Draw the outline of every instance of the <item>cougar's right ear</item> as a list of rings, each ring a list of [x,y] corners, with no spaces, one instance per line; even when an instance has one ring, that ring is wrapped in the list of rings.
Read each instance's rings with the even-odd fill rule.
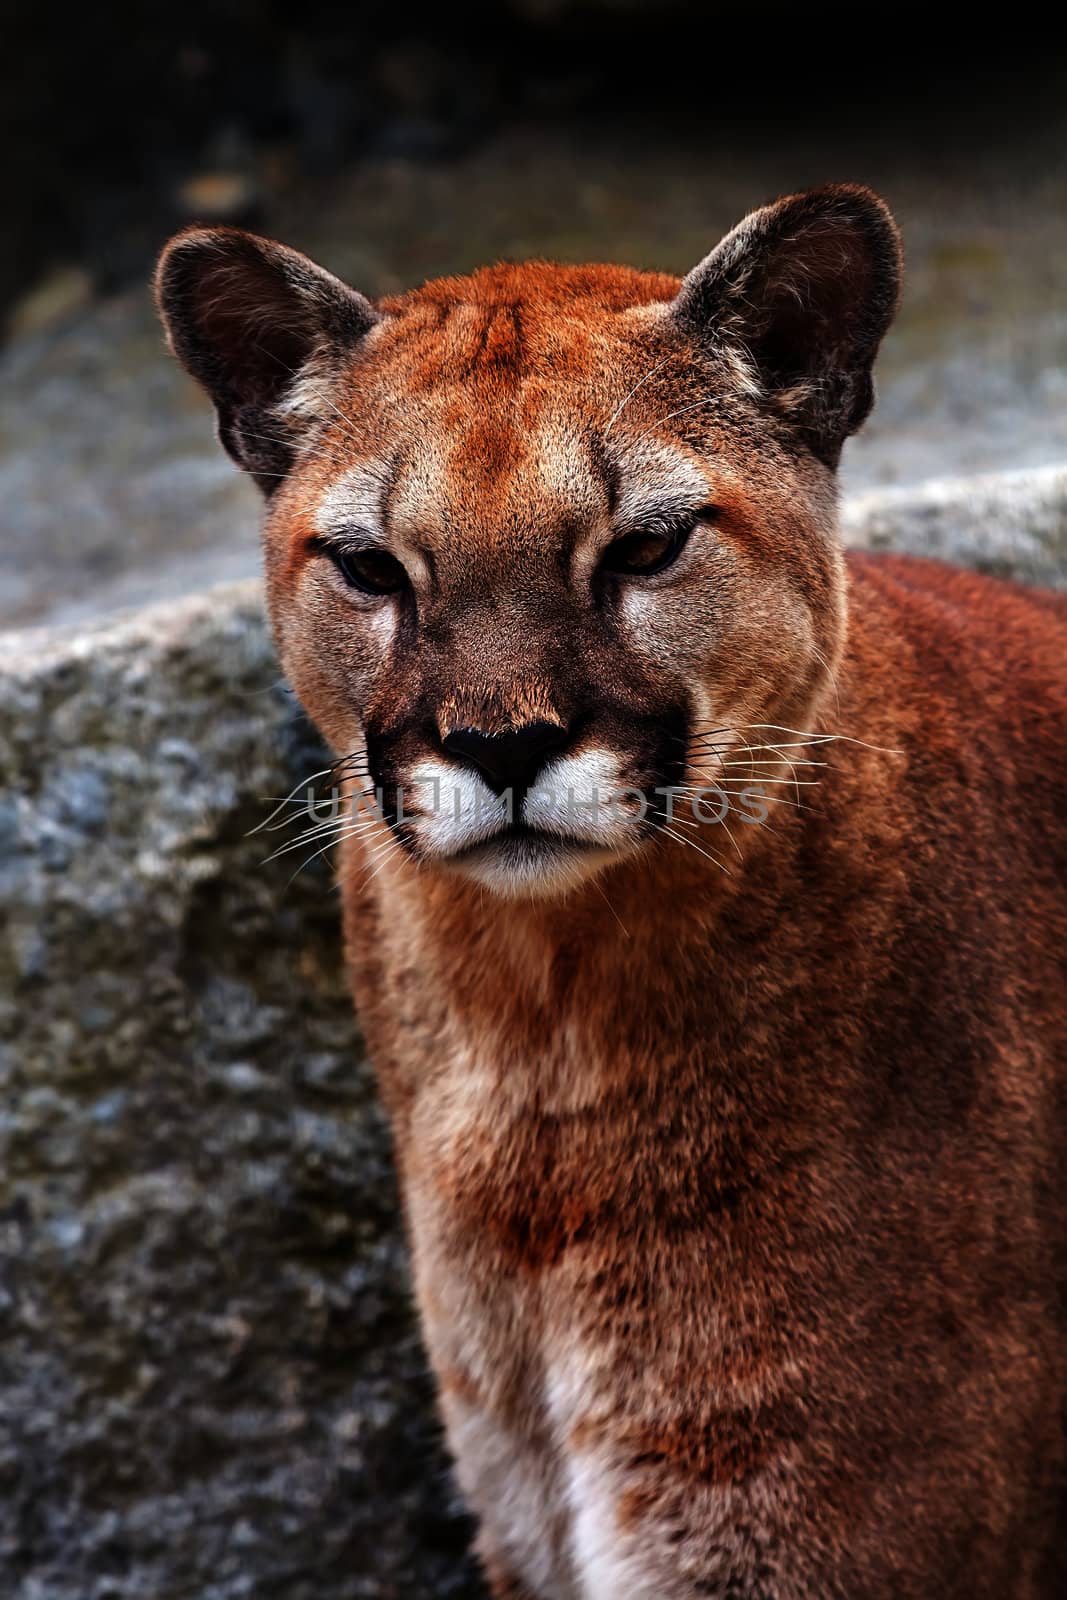
[[[299,252],[239,229],[193,227],[175,236],[164,249],[155,274],[155,296],[171,350],[211,397],[217,412],[220,441],[236,462],[253,476],[267,495],[276,488],[291,466],[296,442],[296,418],[285,414],[284,402],[313,371],[320,386],[328,383],[331,360],[352,351],[381,317],[368,300]]]

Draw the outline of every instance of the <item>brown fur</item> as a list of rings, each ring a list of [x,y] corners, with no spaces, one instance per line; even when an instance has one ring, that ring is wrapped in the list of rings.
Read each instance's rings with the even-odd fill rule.
[[[370,306],[323,274],[309,312],[303,257],[223,230],[179,236],[160,265],[160,298],[176,349],[216,396],[226,443],[271,491],[265,536],[271,612],[284,664],[304,702],[340,753],[357,753],[349,784],[381,783],[389,798],[458,726],[496,733],[534,720],[568,728],[576,754],[609,751],[626,786],[746,778],[774,798],[767,824],[661,830],[634,822],[623,840],[519,868],[490,839],[472,865],[419,818],[365,823],[345,841],[341,870],[354,992],[393,1122],[424,1328],[461,1481],[480,1520],[486,1571],[499,1600],[1052,1600],[1063,1593],[1064,1197],[1064,612],[1052,598],[922,561],[841,554],[834,535],[833,465],[870,403],[870,364],[896,298],[897,244],[885,209],[864,191],[843,187],[792,199],[749,218],[686,282],[609,267],[504,266]],[[659,577],[615,583],[596,564],[634,501],[675,497],[702,515],[678,562]],[[378,600],[349,590],[323,548],[352,503],[411,574],[411,592]],[[273,384],[243,363],[250,285],[219,311],[219,257],[256,265],[263,340],[279,297],[289,359]],[[767,751],[767,724],[799,730],[795,748]],[[206,271],[210,330],[196,290]]]

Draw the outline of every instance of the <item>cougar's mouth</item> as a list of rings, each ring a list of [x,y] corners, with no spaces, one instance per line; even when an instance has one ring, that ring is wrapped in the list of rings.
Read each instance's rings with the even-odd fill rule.
[[[604,846],[586,838],[548,831],[521,821],[511,824],[488,838],[473,843],[454,853],[453,860],[468,860],[484,852],[498,852],[503,849],[565,853],[569,851],[603,850]]]
[[[440,865],[481,882],[499,893],[541,895],[561,892],[576,883],[618,853],[611,847],[572,835],[546,831],[523,822],[516,822],[487,838],[473,843],[440,860]]]

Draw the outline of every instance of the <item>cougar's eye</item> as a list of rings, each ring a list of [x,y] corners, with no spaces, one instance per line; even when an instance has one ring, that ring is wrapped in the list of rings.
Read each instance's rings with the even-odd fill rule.
[[[367,595],[382,596],[398,593],[407,587],[408,579],[405,569],[399,561],[387,552],[375,549],[359,550],[348,549],[322,541],[316,541],[316,548],[329,557],[351,587]]]
[[[611,543],[604,552],[601,561],[602,570],[622,576],[649,577],[665,570],[678,558],[685,546],[696,523],[696,517],[679,523],[646,528],[624,536]]]
[[[371,595],[384,595],[396,593],[406,587],[408,579],[405,569],[397,559],[382,551],[342,552],[335,557],[336,563],[348,583],[353,587]]]

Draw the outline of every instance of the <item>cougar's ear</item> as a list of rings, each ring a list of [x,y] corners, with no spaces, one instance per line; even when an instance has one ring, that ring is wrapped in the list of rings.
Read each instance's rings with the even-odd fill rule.
[[[879,197],[861,186],[833,185],[785,198],[750,214],[685,278],[671,313],[690,338],[725,350],[780,413],[789,419],[819,459],[835,467],[845,438],[859,428],[873,405],[872,363],[898,303],[902,266],[900,239],[889,209]]]
[[[352,350],[380,318],[368,300],[298,252],[237,228],[191,228],[177,235],[165,246],[156,272],[154,293],[171,350],[215,402],[220,438],[228,453],[270,494],[290,468],[301,419],[294,413],[299,381],[303,376],[305,398],[311,394],[309,379],[324,387],[329,382],[331,363]]]

